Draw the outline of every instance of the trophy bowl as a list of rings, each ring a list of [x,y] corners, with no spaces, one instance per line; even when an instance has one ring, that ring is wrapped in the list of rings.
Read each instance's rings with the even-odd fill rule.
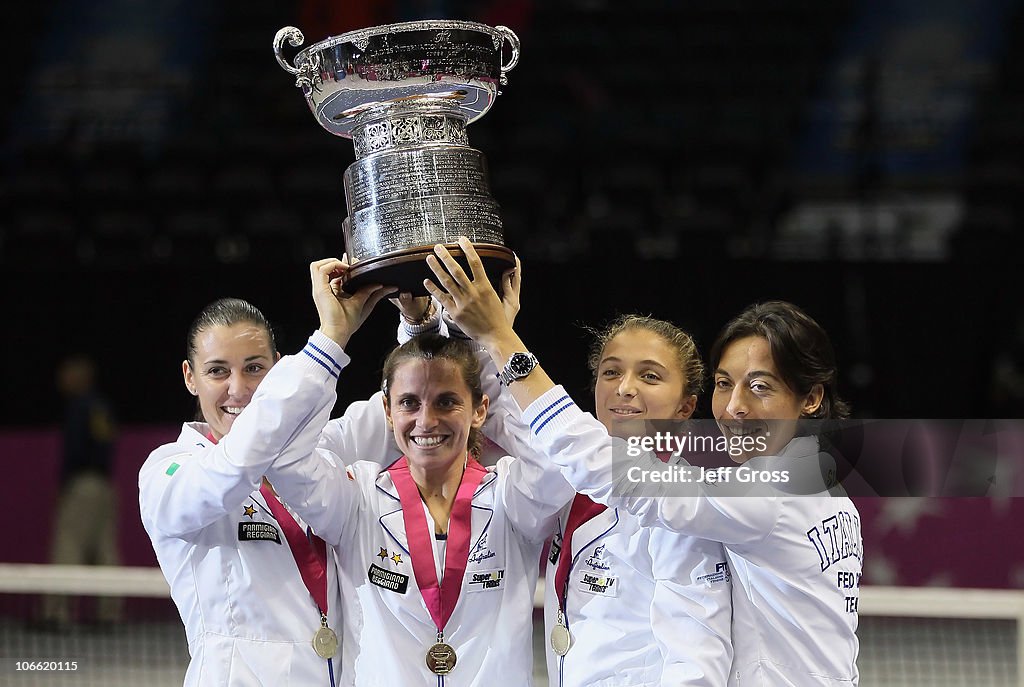
[[[470,147],[465,126],[487,113],[519,57],[519,40],[510,29],[463,21],[429,20],[387,25],[349,32],[320,42],[298,52],[291,66],[281,53],[285,42],[296,48],[305,40],[295,27],[283,27],[274,38],[275,55],[282,68],[294,75],[316,120],[327,132],[353,140],[357,160],[344,173],[344,187],[349,214],[342,223],[345,245],[352,266],[345,287],[352,290],[366,283],[380,283],[424,295],[423,279],[433,276],[424,260],[437,242],[453,247],[458,236],[467,236],[476,246],[491,282],[497,284],[503,271],[514,266],[514,254],[505,245],[498,205],[491,194],[484,154]],[[502,57],[506,42],[511,50],[507,62]]]

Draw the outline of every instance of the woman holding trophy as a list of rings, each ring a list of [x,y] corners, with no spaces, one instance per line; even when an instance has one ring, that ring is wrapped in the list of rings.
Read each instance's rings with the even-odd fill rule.
[[[301,353],[280,362],[270,325],[259,310],[239,299],[221,299],[205,307],[189,328],[183,374],[186,387],[198,400],[200,421],[184,424],[179,439],[155,450],[142,467],[139,478],[141,516],[185,627],[191,659],[184,680],[184,685],[333,685],[338,671],[337,641],[332,628],[340,627],[337,565],[320,538],[307,536],[306,525],[282,503],[265,477],[266,467],[279,454],[287,460],[289,451],[309,454],[318,437],[302,435],[289,442],[294,427],[321,412],[325,420],[331,405],[302,410],[293,385],[275,383],[272,373],[279,363],[298,376],[335,379],[336,371],[321,352],[325,345],[339,346],[358,327],[385,292],[378,287],[368,287],[344,302],[333,329],[334,341],[317,332]],[[363,407],[351,411],[348,435],[354,430],[369,431],[376,418]],[[365,422],[355,420],[360,414],[369,415]]]

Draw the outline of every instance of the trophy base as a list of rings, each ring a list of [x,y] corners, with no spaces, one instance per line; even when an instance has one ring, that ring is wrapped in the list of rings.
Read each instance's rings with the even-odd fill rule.
[[[359,261],[349,270],[344,289],[351,294],[364,285],[376,283],[396,287],[401,291],[408,291],[414,296],[429,295],[423,285],[423,279],[430,279],[436,283],[435,276],[426,263],[426,258],[433,254],[433,246],[423,246],[390,253],[386,255]],[[500,297],[501,293],[500,276],[507,270],[515,267],[515,257],[512,250],[502,245],[473,243],[483,265],[488,278]],[[471,272],[464,254],[457,244],[444,244],[463,269],[471,276]]]

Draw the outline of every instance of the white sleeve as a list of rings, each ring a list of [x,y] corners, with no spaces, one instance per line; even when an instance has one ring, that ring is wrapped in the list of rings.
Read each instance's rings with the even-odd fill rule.
[[[359,501],[359,492],[352,469],[345,466],[337,456],[328,450],[319,448],[314,451],[303,454],[295,453],[288,457],[284,456],[268,470],[268,478],[283,501],[299,514],[319,537],[331,545],[338,545],[351,519]]]
[[[399,345],[404,344],[412,338],[417,335],[425,333],[436,333],[444,336],[448,335],[447,329],[442,322],[441,310],[441,306],[437,301],[433,301],[434,309],[433,315],[423,323],[417,325],[408,323],[403,316],[399,313],[399,322],[397,332],[397,341]]]
[[[732,608],[730,575],[724,550],[720,543],[679,534],[658,528],[650,530],[649,552],[652,557],[655,588],[651,606],[652,630],[662,658],[661,687],[716,687],[727,684],[733,656],[731,637]]]
[[[368,399],[354,402],[347,407],[342,416],[328,422],[320,438],[319,447],[335,455],[346,465],[362,460],[370,461],[386,466],[401,457],[401,452],[395,442],[392,430],[387,423],[383,402],[384,392],[378,391]]]
[[[509,392],[505,391],[498,380],[494,363],[484,349],[480,348],[477,354],[481,364],[482,387],[490,400],[487,417],[482,429],[485,436],[515,459],[507,462],[508,475],[503,486],[503,498],[510,520],[518,531],[532,541],[542,541],[553,534],[558,514],[575,497],[575,491],[562,475],[560,469],[530,442],[530,429],[521,421],[519,409]]]
[[[530,426],[532,440],[541,451],[560,467],[563,475],[575,489],[608,506],[621,508],[635,515],[644,527],[657,526],[674,531],[728,544],[754,543],[763,540],[772,531],[779,517],[779,498],[772,496],[744,497],[716,497],[700,484],[685,485],[636,481],[634,476],[647,472],[656,472],[666,467],[653,454],[643,453],[634,458],[627,458],[627,445],[622,439],[610,437],[605,427],[593,417],[579,409],[561,386],[554,386],[522,412],[523,421]]]
[[[513,445],[515,458],[508,463],[508,476],[504,484],[503,500],[510,519],[516,529],[531,541],[542,541],[554,534],[558,515],[565,506],[572,502],[576,492],[563,476],[558,466],[529,442],[529,429],[512,412],[518,413],[518,407],[510,410],[506,405],[513,403],[508,393],[499,395],[493,415],[501,425],[500,440],[506,442],[502,446]]]
[[[204,527],[233,511],[256,489],[273,461],[280,455],[312,454],[334,402],[336,376],[350,360],[336,343],[317,332],[299,354],[284,357],[269,371],[248,405],[234,421],[230,432],[216,445],[201,444],[187,451],[173,452],[155,460],[151,459],[140,473],[140,507],[143,520],[155,530],[169,536],[183,537]]]
[[[299,514],[323,540],[333,545],[339,544],[358,501],[359,490],[354,481],[354,472],[347,466],[358,461],[369,461],[385,466],[402,457],[387,422],[383,404],[383,392],[378,391],[367,400],[356,401],[349,405],[342,416],[326,423],[316,443],[316,450],[291,451],[278,458],[268,472],[268,477],[283,500]]]

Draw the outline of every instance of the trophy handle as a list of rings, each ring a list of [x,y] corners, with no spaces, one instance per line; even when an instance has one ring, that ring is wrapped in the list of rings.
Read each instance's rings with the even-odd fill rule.
[[[518,36],[509,28],[505,26],[499,25],[494,27],[496,31],[502,36],[502,42],[507,41],[511,48],[511,55],[507,64],[502,64],[500,68],[500,85],[507,85],[507,72],[511,71],[517,64],[519,60],[520,48],[520,42]]]
[[[283,70],[297,77],[295,86],[312,86],[314,76],[319,67],[319,53],[312,53],[308,60],[299,69],[289,64],[282,54],[282,48],[286,40],[293,47],[299,47],[304,41],[304,35],[297,27],[287,26],[278,31],[275,35],[273,45],[276,60]]]

